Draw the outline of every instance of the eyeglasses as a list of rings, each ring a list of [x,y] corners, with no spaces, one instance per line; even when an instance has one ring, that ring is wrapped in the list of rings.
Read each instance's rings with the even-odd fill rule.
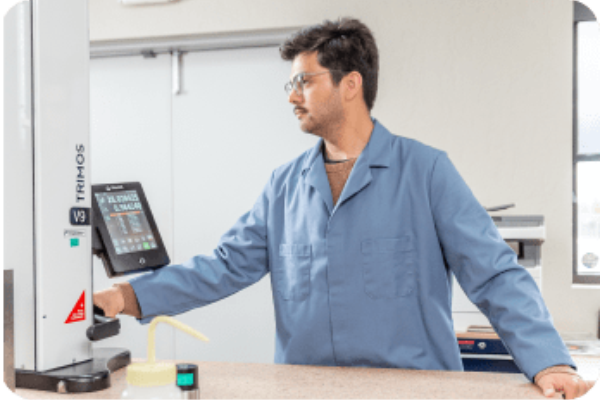
[[[334,72],[340,72],[344,73],[346,71],[336,70],[328,70],[324,71],[311,73],[304,72],[300,73],[293,77],[291,81],[285,84],[284,89],[288,97],[294,89],[297,95],[302,95],[304,89],[304,85],[308,82],[305,79],[306,77],[315,76],[327,73]]]

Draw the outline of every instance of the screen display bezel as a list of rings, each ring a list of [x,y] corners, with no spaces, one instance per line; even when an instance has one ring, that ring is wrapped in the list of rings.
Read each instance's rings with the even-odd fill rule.
[[[125,183],[117,183],[92,185],[93,221],[94,229],[98,229],[106,252],[112,264],[114,276],[118,276],[131,273],[154,269],[164,266],[170,263],[168,255],[142,187],[140,182],[127,182]],[[134,190],[137,194],[152,233],[157,245],[156,249],[146,249],[127,253],[117,254],[113,241],[105,221],[99,207],[96,196],[97,193],[117,193],[130,191]]]

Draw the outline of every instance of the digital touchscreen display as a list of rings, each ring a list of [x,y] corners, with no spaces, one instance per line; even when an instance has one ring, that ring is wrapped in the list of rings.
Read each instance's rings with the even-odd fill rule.
[[[138,194],[136,190],[126,190],[122,191],[107,193],[108,192],[95,193],[97,202],[101,215],[104,220],[114,247],[117,254],[123,254],[151,250],[157,248],[157,242],[153,235]]]

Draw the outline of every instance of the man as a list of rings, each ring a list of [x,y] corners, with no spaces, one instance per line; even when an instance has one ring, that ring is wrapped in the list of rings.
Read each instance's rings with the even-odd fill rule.
[[[479,204],[444,152],[393,134],[369,115],[377,93],[378,51],[370,30],[356,19],[343,19],[306,28],[287,40],[281,48],[281,57],[292,62],[292,78],[286,89],[302,130],[322,138],[314,148],[275,170],[254,207],[223,236],[212,256],[196,256],[182,265],[173,265],[94,294],[94,302],[111,317],[120,312],[138,317],[143,324],[159,314],[177,314],[212,303],[253,284],[270,271],[276,315],[276,363],[454,370],[463,370],[451,317],[451,271],[469,297],[486,315],[507,346],[521,370],[549,396],[563,390],[567,398],[579,397],[589,389],[573,369],[574,364],[556,331],[538,289],[529,273],[516,263],[516,256],[501,238],[491,218]]]

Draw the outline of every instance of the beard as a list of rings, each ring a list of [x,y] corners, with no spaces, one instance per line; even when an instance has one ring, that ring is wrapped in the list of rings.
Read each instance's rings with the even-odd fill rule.
[[[326,101],[313,107],[314,112],[309,112],[301,107],[298,108],[305,112],[300,121],[300,128],[303,132],[312,134],[325,139],[332,139],[338,132],[344,121],[344,115],[343,108],[339,91],[334,90]]]

